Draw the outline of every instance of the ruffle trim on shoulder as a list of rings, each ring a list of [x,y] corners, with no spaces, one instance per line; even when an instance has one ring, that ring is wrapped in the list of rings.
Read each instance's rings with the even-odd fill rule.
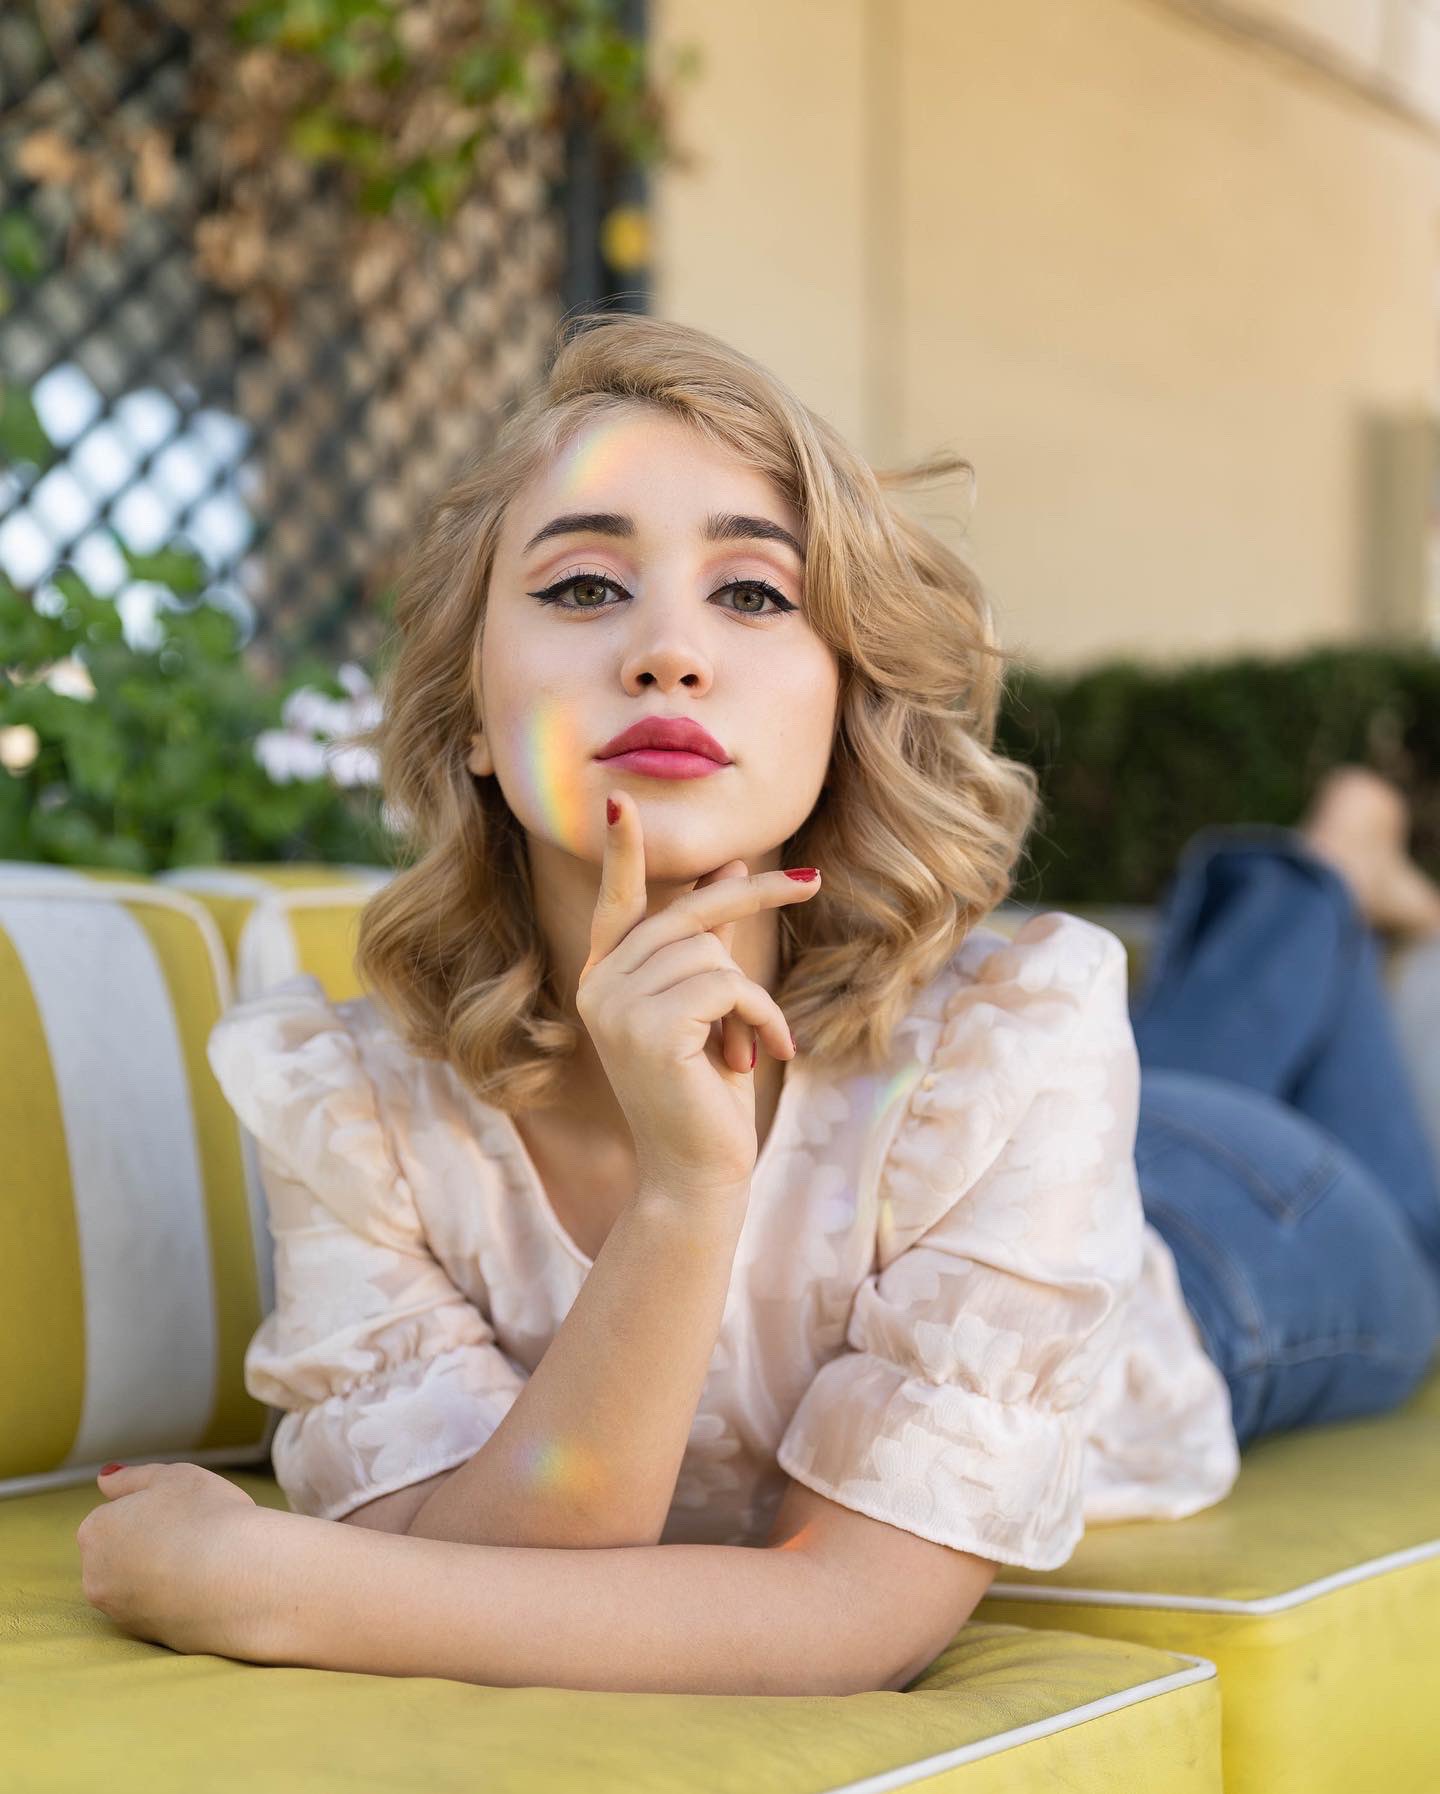
[[[377,1091],[339,1006],[329,1001],[318,978],[301,972],[227,1011],[213,1027],[206,1043],[207,1058],[225,1096],[243,1125],[288,1174],[301,1182],[339,1218],[366,1237],[401,1250],[415,1251],[415,1203],[381,1118]]]

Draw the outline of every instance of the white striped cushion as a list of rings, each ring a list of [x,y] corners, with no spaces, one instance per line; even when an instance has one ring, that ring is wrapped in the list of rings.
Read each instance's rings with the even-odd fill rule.
[[[0,1114],[8,1166],[0,1206],[0,1496],[86,1483],[107,1459],[265,1465],[279,1412],[251,1399],[242,1380],[244,1350],[274,1299],[271,1243],[255,1147],[216,1085],[204,1049],[210,1030],[226,1008],[301,970],[313,972],[336,1001],[361,992],[352,956],[362,904],[394,873],[379,867],[276,864],[178,868],[143,879],[109,869],[0,861]]]
[[[5,1146],[0,1258],[0,1496],[88,1482],[105,1460],[185,1460],[212,1465],[264,1463],[276,1415],[243,1388],[243,1353],[271,1301],[269,1239],[253,1149],[213,1078],[204,1049],[211,1028],[233,1000],[233,977],[219,929],[206,909],[183,891],[109,871],[0,862],[0,1130]]]

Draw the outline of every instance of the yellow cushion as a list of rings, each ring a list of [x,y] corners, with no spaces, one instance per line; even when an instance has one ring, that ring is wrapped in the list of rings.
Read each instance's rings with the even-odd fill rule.
[[[1127,1639],[1210,1658],[1218,1665],[1223,1691],[1226,1794],[1353,1794],[1358,1788],[1430,1794],[1440,1787],[1440,1565],[1440,1370],[1439,1366],[1405,1406],[1391,1413],[1264,1437],[1246,1447],[1238,1482],[1224,1502],[1180,1521],[1115,1523],[1089,1529],[1068,1564],[1050,1573],[1004,1568],[976,1617]]]
[[[272,1666],[175,1652],[131,1637],[83,1599],[74,1533],[99,1491],[70,1489],[0,1503],[0,1621],[6,1642],[0,1701],[5,1786],[41,1794],[108,1788],[168,1794],[307,1794],[354,1787],[439,1794],[606,1794],[818,1794],[822,1790],[913,1786],[971,1794],[1025,1794],[1042,1787],[1083,1794],[1152,1789],[1169,1794],[1219,1794],[1219,1694],[1213,1665],[1142,1645],[990,1623],[965,1625],[951,1646],[908,1691],[839,1697],[701,1696],[490,1687],[437,1678],[401,1678]],[[270,1476],[226,1473],[268,1506],[286,1506]]]
[[[317,977],[331,1001],[342,1001],[364,994],[354,962],[360,912],[368,898],[394,875],[387,868],[307,864],[264,864],[177,868],[157,875],[158,881],[184,891],[209,909],[226,943],[234,973],[237,1000],[244,1001],[302,970]]]
[[[1426,1702],[1440,1648],[1440,1374],[1400,1413],[1255,1442],[1228,1501],[1188,1520],[1093,1527],[1062,1571],[1005,1570],[969,1626],[906,1694],[819,1701],[571,1694],[268,1669],[262,1686],[241,1663],[180,1657],[128,1639],[82,1600],[73,1530],[97,1496],[90,1478],[102,1458],[180,1457],[217,1466],[256,1461],[253,1451],[96,1447],[95,1462],[1,1485],[0,1599],[7,1634],[24,1648],[0,1689],[26,1716],[0,1710],[0,1735],[16,1738],[36,1790],[96,1784],[130,1750],[158,1778],[219,1789],[254,1785],[254,1761],[265,1761],[267,1790],[359,1782],[472,1787],[475,1735],[486,1739],[486,1786],[789,1789],[866,1785],[989,1788],[1219,1788],[1217,1663],[1224,1686],[1225,1787],[1240,1794],[1440,1788],[1440,1735]],[[175,937],[158,962],[172,988],[183,964],[182,1039],[203,1041],[223,958],[260,983],[306,969],[338,1000],[360,993],[352,956],[360,905],[389,874],[379,868],[259,867],[181,869],[143,885],[109,872],[58,875],[93,887],[152,935]],[[25,1206],[24,1251],[0,1262],[12,1364],[0,1443],[65,1435],[46,1391],[73,1385],[86,1319],[79,1285],[32,1254],[63,1258],[65,1202]],[[20,1194],[53,1184],[78,1081],[62,1097],[35,1052],[36,1020],[11,1000],[0,1122],[20,1147]],[[217,1338],[244,1340],[258,1322],[243,1252],[216,1248]],[[207,1185],[234,1156],[233,1127],[192,1091]],[[1138,982],[1153,920],[1149,911],[1089,911],[1125,939]],[[238,1720],[258,1746],[231,1765],[202,1754]],[[269,1472],[225,1471],[271,1506],[285,1506]],[[0,923],[0,1002],[24,987]],[[27,1290],[46,1292],[49,1335],[25,1325]],[[478,1732],[471,1705],[447,1729],[441,1705],[487,1701]],[[187,1045],[181,1052],[192,1087],[210,1078]],[[988,920],[1012,931],[1029,912],[1003,907]],[[172,1674],[186,1677],[186,1701],[174,1705]],[[218,1386],[248,1402],[236,1373]]]

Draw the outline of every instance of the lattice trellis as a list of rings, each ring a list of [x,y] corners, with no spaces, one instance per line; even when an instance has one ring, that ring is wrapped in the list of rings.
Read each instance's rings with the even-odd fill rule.
[[[509,404],[535,377],[564,306],[566,141],[552,129],[506,122],[485,181],[436,236],[376,235],[356,256],[349,204],[323,171],[290,163],[273,234],[247,248],[253,256],[335,255],[329,278],[296,285],[283,316],[206,278],[203,233],[225,173],[203,119],[186,110],[194,42],[173,23],[128,40],[91,22],[57,58],[29,15],[0,7],[0,201],[36,225],[50,264],[34,283],[14,283],[0,322],[0,374],[28,392],[59,453],[46,471],[0,470],[0,572],[37,591],[63,562],[72,562],[96,590],[145,604],[110,530],[140,553],[188,541],[210,568],[210,597],[243,615],[258,658],[277,668],[300,645],[340,658],[371,655],[385,629],[377,602],[428,499],[490,438]],[[158,126],[174,141],[174,190],[162,209],[132,210],[112,242],[87,240],[67,255],[73,199],[61,183],[32,183],[19,166],[25,137],[49,124],[80,145],[103,146],[108,134]]]

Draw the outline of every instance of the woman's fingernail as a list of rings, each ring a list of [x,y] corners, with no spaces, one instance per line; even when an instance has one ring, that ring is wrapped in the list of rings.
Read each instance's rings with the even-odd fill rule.
[[[757,1043],[752,1040],[752,1048],[750,1064],[752,1071],[755,1065],[757,1053]]]
[[[620,813],[618,805],[612,799],[607,799],[607,806],[606,810],[607,818],[607,822],[612,825],[618,820]]]
[[[100,1474],[103,1476],[109,1475],[127,1466],[121,1463],[112,1462],[103,1466]]]
[[[786,869],[786,876],[797,881],[809,882],[814,880],[818,875],[818,869],[814,868]]]

